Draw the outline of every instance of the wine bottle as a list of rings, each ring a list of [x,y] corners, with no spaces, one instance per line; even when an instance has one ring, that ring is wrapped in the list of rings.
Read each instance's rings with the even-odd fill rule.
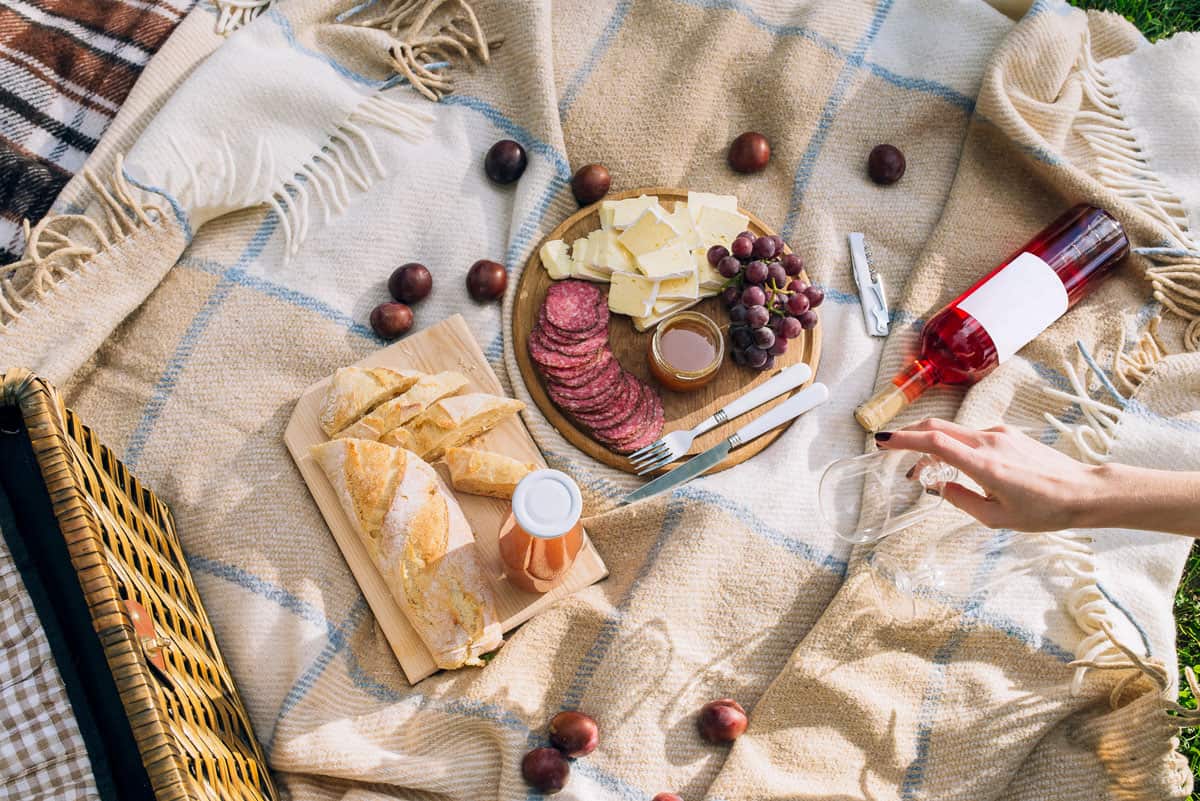
[[[855,417],[866,430],[876,431],[928,389],[939,384],[971,384],[980,380],[1046,329],[1100,282],[1128,252],[1129,243],[1120,223],[1104,210],[1088,205],[1078,205],[1065,212],[1024,246],[928,320],[921,333],[919,356],[881,391],[855,409]]]

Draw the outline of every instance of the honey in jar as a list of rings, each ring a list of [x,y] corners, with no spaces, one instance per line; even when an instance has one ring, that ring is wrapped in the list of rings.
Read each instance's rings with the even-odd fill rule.
[[[724,341],[719,328],[710,318],[698,312],[684,311],[670,317],[659,324],[650,342],[648,357],[652,373],[657,381],[667,389],[681,392],[696,389],[708,383],[716,375],[724,356]]]
[[[583,545],[583,530],[581,525],[582,501],[578,486],[570,477],[558,470],[543,469],[529,473],[518,484],[512,497],[512,510],[500,532],[499,546],[507,577],[514,585],[528,592],[545,593],[558,584],[569,570]]]

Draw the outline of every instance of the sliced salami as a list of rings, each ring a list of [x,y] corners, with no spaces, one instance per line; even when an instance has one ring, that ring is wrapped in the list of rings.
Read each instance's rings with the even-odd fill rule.
[[[541,368],[542,375],[550,383],[565,387],[578,388],[586,385],[598,375],[600,370],[606,366],[608,362],[614,360],[610,351],[602,351],[593,363],[580,368],[569,369]]]
[[[570,414],[577,417],[583,414],[599,414],[603,412],[614,404],[620,402],[625,391],[624,384],[621,380],[617,379],[606,382],[599,393],[587,398],[574,398],[563,393],[569,393],[572,389],[553,386],[549,387],[548,392],[555,403]],[[593,380],[588,388],[597,383]]]
[[[539,316],[537,323],[534,328],[553,342],[557,342],[565,344],[572,344],[601,335],[607,336],[609,319],[607,313],[599,313],[597,322],[587,329],[580,331],[566,331],[555,326],[547,320],[544,311]]]
[[[537,343],[541,348],[563,354],[565,356],[577,356],[594,355],[601,350],[608,348],[607,333],[577,342],[568,344],[560,343],[538,329],[534,329],[530,336],[530,343]]]
[[[647,395],[649,389],[643,385],[638,386],[639,397],[634,412],[621,421],[605,426],[598,426],[593,429],[593,434],[607,443],[615,444],[622,442],[641,430],[645,425],[650,415],[650,401]]]
[[[552,384],[556,395],[566,401],[577,401],[586,400],[617,391],[622,388],[624,384],[620,381],[623,371],[616,359],[610,359],[600,370],[591,381],[579,387],[569,387]]]
[[[614,426],[628,419],[637,411],[642,402],[641,386],[637,379],[627,374],[624,379],[619,390],[599,405],[593,405],[586,409],[579,409],[576,414],[577,420],[592,429],[602,429]]]
[[[549,287],[543,308],[547,321],[561,330],[572,332],[586,331],[596,325],[601,316],[601,311],[607,314],[607,304],[600,290],[593,284],[577,280],[558,281]]]
[[[578,355],[569,355],[546,347],[538,340],[531,337],[528,343],[529,352],[533,360],[544,367],[560,369],[568,369],[582,367],[594,362],[599,351],[594,350],[591,352]]]

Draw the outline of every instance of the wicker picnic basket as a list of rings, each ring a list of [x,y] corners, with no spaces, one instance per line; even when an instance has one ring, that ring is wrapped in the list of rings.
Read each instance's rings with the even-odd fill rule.
[[[114,756],[120,798],[131,797],[122,787],[140,789],[135,795],[166,801],[201,799],[274,799],[276,793],[261,750],[186,565],[169,509],[131,473],[61,401],[52,387],[25,369],[12,369],[0,374],[0,426],[14,443],[9,446],[33,450],[25,473],[35,473],[22,496],[49,506],[59,531],[38,530],[35,538],[66,552],[54,597],[80,595],[77,617],[75,636],[71,636],[72,660],[86,664],[89,647],[95,651],[96,670],[86,677],[88,698],[103,706],[103,687],[115,688],[109,701],[112,710],[123,708],[126,717],[112,729],[114,715],[93,714],[105,720],[104,749],[115,751],[125,741],[129,754]],[[5,460],[9,472],[20,459],[9,453]],[[69,585],[72,572],[78,579],[78,589]],[[112,680],[102,673],[105,661]],[[95,773],[96,757],[89,751]],[[45,529],[53,528],[47,515]]]

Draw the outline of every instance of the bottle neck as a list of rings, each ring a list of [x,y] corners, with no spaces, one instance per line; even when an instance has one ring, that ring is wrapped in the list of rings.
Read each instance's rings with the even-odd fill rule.
[[[874,396],[860,405],[855,411],[856,420],[868,431],[878,431],[915,400],[927,389],[939,382],[936,367],[930,362],[918,358],[894,377],[890,383]]]

